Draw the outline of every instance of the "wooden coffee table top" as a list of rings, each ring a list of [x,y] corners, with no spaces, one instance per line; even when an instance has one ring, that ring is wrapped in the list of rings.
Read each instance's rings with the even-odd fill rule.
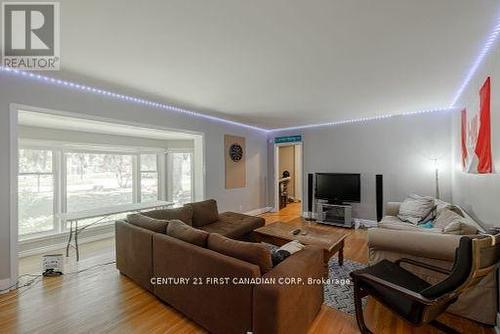
[[[302,243],[308,245],[316,245],[328,251],[332,250],[350,234],[350,231],[343,232],[338,230],[333,227],[311,222],[305,222],[301,219],[297,219],[291,222],[276,222],[254,230],[255,233],[262,236],[278,239],[288,242],[289,241],[297,240]],[[306,235],[299,234],[294,236],[291,232],[298,228],[307,231]]]

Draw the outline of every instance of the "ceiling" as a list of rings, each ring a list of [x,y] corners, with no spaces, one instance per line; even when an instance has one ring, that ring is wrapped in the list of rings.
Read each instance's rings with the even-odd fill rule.
[[[124,6],[123,0],[62,0],[61,5],[61,49],[62,71],[54,75],[67,79],[133,94],[158,100],[217,116],[266,128],[277,128],[448,107],[498,17],[500,6],[498,0],[273,0],[207,0],[130,1]]]

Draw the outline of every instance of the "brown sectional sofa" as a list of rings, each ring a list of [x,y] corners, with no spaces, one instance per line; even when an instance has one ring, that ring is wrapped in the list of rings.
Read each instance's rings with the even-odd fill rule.
[[[222,250],[220,243],[220,234],[236,239],[248,239],[252,230],[264,224],[263,219],[234,213],[200,215],[196,215],[196,210],[213,210],[213,203],[193,204],[186,207],[193,210],[192,225],[203,223],[203,217],[209,217],[211,222],[196,228],[209,232],[207,247],[201,247],[167,235],[136,226],[127,221],[116,221],[116,247],[117,267],[121,272],[146,289],[208,330],[212,333],[244,333],[249,332],[266,334],[281,333],[306,333],[310,325],[318,313],[323,301],[323,285],[281,284],[280,280],[286,278],[301,278],[306,282],[308,278],[321,279],[325,274],[322,251],[318,248],[309,246],[269,270],[264,270],[258,265],[218,252],[213,249]],[[187,284],[152,284],[152,279],[157,283],[159,278],[190,278]],[[225,278],[229,278],[228,284],[194,284],[194,279]],[[240,279],[266,280],[269,284],[238,284]],[[165,214],[157,211],[149,214],[158,218],[165,218]],[[176,215],[185,214],[186,210],[179,210]]]

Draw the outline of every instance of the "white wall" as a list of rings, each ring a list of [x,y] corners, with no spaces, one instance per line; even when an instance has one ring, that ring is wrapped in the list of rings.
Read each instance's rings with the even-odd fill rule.
[[[0,152],[2,157],[0,164],[0,281],[10,277],[10,207],[11,203],[10,184],[11,163],[9,157],[10,147],[12,143],[9,106],[13,103],[76,113],[130,122],[137,122],[145,126],[187,130],[205,133],[206,176],[206,198],[217,198],[220,211],[232,210],[237,211],[247,211],[267,206],[265,184],[267,172],[267,147],[265,134],[254,130],[215,121],[209,121],[180,114],[172,113],[140,105],[127,103],[107,97],[100,96],[42,83],[0,72]],[[224,187],[224,135],[227,133],[246,137],[247,151],[247,187],[228,191]]]
[[[114,146],[128,146],[154,148],[167,149],[194,149],[194,141],[189,139],[183,140],[164,140],[126,136],[104,134],[76,131],[20,125],[18,128],[19,139],[23,139],[38,140],[52,142],[81,143],[103,145]]]
[[[500,226],[500,208],[498,204],[500,199],[500,155],[500,46],[498,42],[484,61],[467,87],[458,105],[466,107],[469,121],[479,110],[479,91],[487,77],[491,76],[491,120],[492,142],[492,153],[495,173],[482,175],[463,172],[461,165],[461,119],[459,113],[453,117],[452,133],[453,153],[453,197],[454,202],[462,207],[483,226]]]
[[[387,119],[329,127],[314,128],[272,134],[274,136],[302,134],[304,143],[304,197],[303,206],[304,212],[307,204],[307,174],[317,172],[361,173],[361,203],[353,205],[353,214],[355,218],[376,219],[375,174],[384,174],[384,201],[401,201],[410,193],[434,196],[435,192],[434,172],[432,159],[439,156],[441,164],[441,199],[451,201],[450,163],[451,159],[451,112],[439,112],[434,113],[395,117]]]

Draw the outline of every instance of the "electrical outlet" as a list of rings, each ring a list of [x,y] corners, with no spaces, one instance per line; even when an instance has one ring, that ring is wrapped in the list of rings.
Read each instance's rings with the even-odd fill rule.
[[[241,205],[240,204],[239,209],[240,212],[243,211],[243,205]]]

